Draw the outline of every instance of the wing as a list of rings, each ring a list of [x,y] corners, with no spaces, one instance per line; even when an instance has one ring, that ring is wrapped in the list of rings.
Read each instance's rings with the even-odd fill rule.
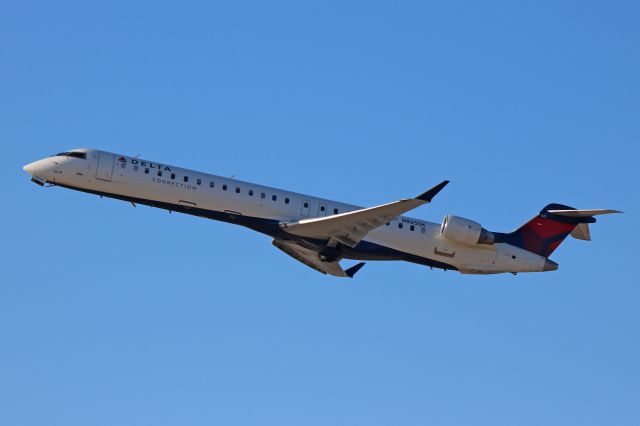
[[[431,202],[432,198],[450,182],[446,180],[415,198],[409,199],[404,199],[394,202],[377,206],[325,217],[307,219],[291,222],[284,222],[280,224],[281,228],[288,233],[304,237],[322,239],[333,239],[351,247],[357,245],[364,237],[370,231],[421,205]]]
[[[272,242],[273,245],[287,254],[304,264],[324,274],[328,274],[340,277],[348,277],[352,278],[358,270],[365,266],[363,261],[350,268],[343,270],[338,261],[326,262],[321,259],[318,251],[295,242],[274,239]]]

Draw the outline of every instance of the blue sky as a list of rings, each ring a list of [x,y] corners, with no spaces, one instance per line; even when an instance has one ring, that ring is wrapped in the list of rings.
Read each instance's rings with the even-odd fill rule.
[[[457,424],[515,425],[638,425],[640,421],[637,243],[640,42],[637,2],[289,2],[4,2],[0,6],[0,131],[3,192],[0,303],[0,425],[254,425],[376,425]],[[274,249],[267,238],[241,228],[59,189],[35,187],[20,168],[26,163],[64,149],[88,146],[365,205],[373,205],[417,194],[445,178],[453,181],[432,203],[413,212],[418,217],[439,222],[447,212],[472,218],[492,230],[508,232],[552,201],[583,208],[617,208],[627,214],[603,218],[592,227],[593,243],[568,240],[551,257],[561,265],[555,273],[475,277],[399,263],[368,263],[353,281],[319,275]]]

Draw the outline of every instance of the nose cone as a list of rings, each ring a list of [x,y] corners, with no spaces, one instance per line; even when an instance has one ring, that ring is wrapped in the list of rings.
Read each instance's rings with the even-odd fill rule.
[[[50,178],[51,173],[53,169],[53,164],[50,159],[44,158],[46,159],[41,159],[23,166],[23,170],[34,178],[46,179]]]
[[[558,264],[548,259],[546,259],[545,262],[543,269],[543,271],[550,271],[557,270],[558,268]]]
[[[23,166],[23,170],[32,176],[34,176],[36,173],[37,167],[36,163],[38,162],[33,162]]]

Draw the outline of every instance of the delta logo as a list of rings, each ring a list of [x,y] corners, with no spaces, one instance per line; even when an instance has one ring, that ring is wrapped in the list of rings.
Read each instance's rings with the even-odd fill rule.
[[[121,157],[117,160],[121,163],[125,163],[128,161],[123,157]]]
[[[135,166],[139,165],[143,167],[147,167],[151,169],[158,169],[166,171],[171,171],[171,168],[165,165],[163,165],[156,163],[135,159],[131,159],[131,164]]]

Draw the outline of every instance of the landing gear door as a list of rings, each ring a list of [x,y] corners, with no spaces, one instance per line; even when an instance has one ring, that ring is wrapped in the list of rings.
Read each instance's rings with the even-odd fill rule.
[[[99,152],[99,158],[98,165],[96,171],[96,178],[102,180],[106,181],[110,181],[112,177],[114,165],[115,158],[114,154],[103,152]]]

